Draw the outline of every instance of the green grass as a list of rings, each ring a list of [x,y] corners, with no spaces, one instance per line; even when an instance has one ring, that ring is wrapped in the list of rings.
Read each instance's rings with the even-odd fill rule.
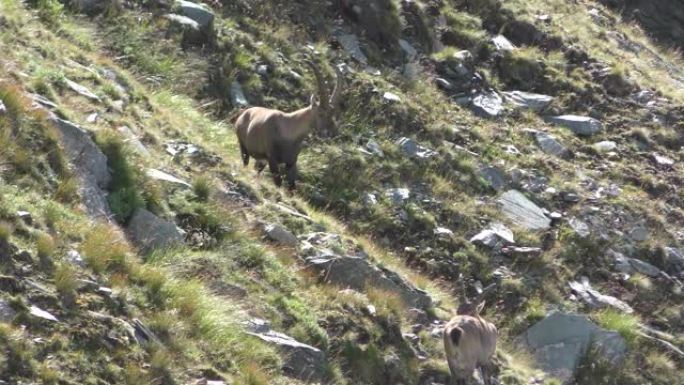
[[[595,317],[597,321],[603,328],[616,331],[622,335],[628,343],[628,344],[633,345],[637,342],[640,321],[639,317],[635,315],[625,314],[617,310],[611,309],[607,309],[596,314]]]

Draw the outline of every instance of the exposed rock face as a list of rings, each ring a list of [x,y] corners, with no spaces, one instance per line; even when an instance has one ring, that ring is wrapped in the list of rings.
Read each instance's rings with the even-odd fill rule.
[[[245,324],[248,330],[248,334],[255,336],[268,343],[273,345],[282,352],[285,360],[285,366],[282,370],[289,376],[300,379],[307,382],[316,382],[323,381],[326,376],[326,358],[324,352],[312,346],[297,341],[293,338],[287,335],[271,330],[269,323],[267,321],[259,319],[254,319],[249,321]]]
[[[127,231],[133,243],[140,248],[142,252],[146,254],[158,249],[169,248],[183,243],[183,236],[174,224],[158,217],[144,208],[138,208],[132,216],[128,225]]]
[[[551,220],[545,216],[543,211],[535,204],[527,198],[520,192],[516,190],[509,190],[500,197],[498,201],[504,214],[512,221],[519,226],[532,230],[539,230],[548,228],[551,224]]]
[[[99,148],[92,140],[86,131],[73,123],[56,117],[53,114],[50,118],[61,134],[61,141],[66,154],[74,168],[81,182],[80,194],[89,217],[108,220],[111,214],[104,189],[109,185],[111,178],[106,157]]]
[[[625,313],[629,314],[633,313],[633,309],[626,303],[612,296],[605,295],[592,288],[587,278],[586,277],[582,277],[579,282],[575,281],[569,283],[572,290],[580,299],[588,305],[594,308],[601,308],[607,306],[613,307]]]
[[[576,368],[590,347],[594,347],[599,354],[614,364],[619,363],[625,355],[627,348],[625,340],[616,332],[602,329],[590,321],[586,316],[582,315],[569,313],[553,312],[544,319],[531,327],[521,337],[522,343],[535,357],[542,370],[567,384],[571,382]]]
[[[415,287],[394,272],[374,264],[369,259],[363,252],[349,253],[350,252],[340,253],[332,250],[339,238],[333,234],[319,233],[313,233],[302,236],[301,246],[303,258],[311,267],[320,272],[325,281],[356,290],[361,291],[368,287],[379,288],[398,295],[410,306],[420,308],[428,308],[432,301],[427,293]]]
[[[550,117],[546,118],[549,122],[563,126],[569,129],[579,136],[591,136],[601,131],[603,127],[601,122],[593,118],[574,115],[561,115],[563,116]]]

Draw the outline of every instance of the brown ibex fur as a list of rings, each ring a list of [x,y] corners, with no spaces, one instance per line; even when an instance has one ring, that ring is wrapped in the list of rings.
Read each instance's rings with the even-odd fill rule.
[[[479,366],[482,371],[482,376],[485,384],[489,385],[491,381],[492,357],[495,352],[498,333],[497,328],[491,323],[482,318],[479,314],[484,306],[484,295],[495,285],[493,284],[484,289],[473,301],[467,301],[464,289],[461,295],[462,301],[457,311],[457,315],[446,324],[444,331],[444,339],[445,351],[452,378],[452,384],[457,385],[468,384],[473,375],[474,370]]]
[[[285,164],[287,181],[290,188],[294,188],[297,175],[296,163],[304,139],[314,127],[321,131],[334,129],[334,117],[337,113],[341,91],[342,74],[339,69],[335,67],[337,77],[335,86],[331,93],[329,82],[325,81],[318,66],[308,59],[306,63],[311,66],[317,81],[319,96],[312,95],[308,106],[293,112],[284,112],[279,110],[260,107],[253,107],[246,110],[239,115],[235,124],[244,166],[248,166],[250,156],[256,159],[259,172],[264,168],[267,160],[274,181],[277,186],[282,185],[279,164]]]

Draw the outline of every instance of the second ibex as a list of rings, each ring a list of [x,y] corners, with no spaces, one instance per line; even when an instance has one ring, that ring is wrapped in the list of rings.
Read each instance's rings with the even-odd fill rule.
[[[248,166],[250,156],[256,159],[259,172],[265,167],[264,161],[267,161],[276,186],[282,185],[279,164],[285,164],[287,181],[290,189],[294,188],[297,175],[297,159],[304,139],[314,127],[321,131],[334,129],[334,117],[338,113],[343,76],[339,68],[335,66],[336,75],[335,88],[331,91],[330,83],[325,80],[319,67],[312,61],[305,60],[312,69],[317,81],[319,96],[311,95],[309,106],[289,113],[274,109],[259,107],[253,107],[246,110],[239,115],[235,124],[243,162],[244,166]]]

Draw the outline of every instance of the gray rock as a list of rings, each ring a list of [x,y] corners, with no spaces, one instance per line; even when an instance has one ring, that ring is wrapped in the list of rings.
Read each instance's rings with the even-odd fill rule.
[[[489,227],[471,238],[470,242],[486,246],[492,248],[496,247],[500,245],[503,246],[513,244],[515,243],[513,232],[503,224],[499,223],[492,223]]]
[[[186,16],[175,14],[168,14],[163,17],[169,20],[171,24],[178,28],[182,30],[190,30],[200,32],[200,27],[199,23],[192,19]]]
[[[512,91],[508,92],[503,92],[504,97],[507,102],[519,108],[528,109],[538,112],[542,111],[550,105],[553,100],[553,97],[547,95],[532,93],[521,91]]]
[[[276,224],[266,224],[263,226],[263,230],[267,237],[273,241],[286,246],[293,247],[297,246],[298,242],[297,237],[284,227],[280,225]]]
[[[50,119],[60,133],[62,146],[81,183],[80,194],[87,213],[92,218],[110,220],[111,214],[104,189],[109,185],[111,178],[107,163],[107,158],[92,140],[87,132],[73,123],[59,118],[54,115],[50,115]]]
[[[410,43],[403,39],[399,39],[399,45],[400,47],[404,52],[408,61],[412,61],[417,57],[418,53],[417,51]]]
[[[364,205],[369,207],[372,206],[376,205],[378,203],[376,195],[372,193],[366,193],[365,195],[364,193],[363,201]]]
[[[654,161],[658,166],[665,167],[671,167],[674,165],[675,161],[672,159],[668,157],[655,153],[652,156]]]
[[[9,303],[3,299],[0,299],[0,323],[11,323],[15,317],[16,313]]]
[[[7,111],[7,109],[4,103],[0,100],[0,115],[2,115],[6,113]]]
[[[411,157],[422,159],[427,159],[438,155],[437,152],[421,145],[417,142],[412,139],[406,137],[402,137],[395,142],[403,153]]]
[[[160,218],[147,210],[139,207],[134,213],[128,224],[127,231],[133,243],[145,254],[147,254],[157,249],[162,249],[169,248],[180,245],[183,241],[183,237],[176,225]]]
[[[68,79],[65,79],[66,84],[70,89],[79,94],[89,99],[97,102],[101,102],[101,99],[91,91],[87,88],[79,84]]]
[[[546,119],[552,123],[560,125],[569,129],[579,136],[591,136],[601,131],[603,127],[602,123],[594,118],[574,115],[561,115],[563,116],[549,117]]]
[[[213,28],[214,14],[211,8],[203,4],[182,0],[178,0],[176,3],[181,13],[185,16],[193,20],[198,24],[200,29],[209,30]]]
[[[388,102],[393,103],[399,103],[402,101],[400,97],[397,95],[393,93],[388,91],[383,94],[383,99]]]
[[[684,252],[680,249],[672,247],[664,247],[667,266],[670,270],[678,273],[684,271]]]
[[[361,49],[359,41],[356,35],[350,34],[339,34],[336,38],[339,43],[352,58],[358,62],[363,65],[367,65],[368,61],[366,56]]]
[[[510,190],[501,195],[498,201],[504,214],[517,225],[530,230],[539,230],[549,228],[551,220],[545,216],[541,208],[540,208],[528,199],[520,192],[516,190]]]
[[[304,235],[301,248],[304,260],[314,269],[320,272],[325,281],[362,292],[368,287],[378,288],[397,294],[410,306],[423,309],[429,307],[432,301],[427,293],[415,287],[391,270],[375,265],[363,254],[354,255],[346,253],[340,253],[332,251],[331,242],[335,243],[336,238],[333,234],[319,233]]]
[[[441,78],[435,78],[435,84],[440,88],[444,90],[451,90],[453,89],[453,85],[447,79]]]
[[[642,242],[647,240],[649,238],[650,234],[649,230],[644,226],[644,225],[640,224],[634,227],[629,231],[628,236],[631,240],[638,242]]]
[[[81,268],[85,268],[87,264],[83,258],[78,251],[74,250],[69,250],[66,256],[66,260],[71,264],[77,266]]]
[[[615,251],[611,249],[609,249],[606,254],[606,256],[611,264],[612,263],[613,268],[619,272],[626,274],[631,274],[634,272],[634,268],[630,262],[630,258],[621,253]]]
[[[433,230],[433,234],[439,237],[442,236],[448,237],[454,234],[453,231],[447,228],[438,226]]]
[[[516,48],[507,38],[502,35],[498,35],[491,39],[491,41],[497,51],[502,52],[506,52],[515,50]]]
[[[249,106],[249,102],[247,100],[241,87],[240,83],[235,80],[231,85],[230,92],[231,102],[233,106],[238,107],[244,107]]]
[[[568,223],[573,230],[574,230],[576,234],[582,238],[584,238],[588,237],[591,233],[591,232],[588,225],[584,222],[576,218],[571,218],[568,222]]]
[[[600,153],[605,153],[610,152],[616,150],[617,146],[617,144],[613,141],[602,141],[600,142],[595,143],[591,146],[595,149],[594,150]]]
[[[630,258],[629,261],[630,265],[637,271],[642,274],[651,277],[657,277],[661,276],[661,270],[651,264],[641,260],[634,258]]]
[[[508,182],[508,178],[499,168],[491,166],[484,166],[480,168],[480,176],[488,183],[490,187],[497,191],[501,191],[507,186]]]
[[[548,134],[543,132],[535,132],[535,139],[538,145],[542,151],[548,154],[556,156],[563,158],[568,156],[569,152],[561,143],[556,140],[554,136]]]
[[[523,344],[534,356],[541,369],[551,376],[558,378],[565,384],[571,383],[575,371],[579,363],[591,346],[595,347],[598,354],[617,366],[624,357],[627,349],[626,341],[616,332],[604,330],[593,323],[584,315],[568,313],[553,312],[526,331],[521,338]]]
[[[384,157],[384,153],[381,148],[379,144],[375,141],[374,140],[370,140],[366,143],[365,147],[370,153],[376,155],[380,157]]]
[[[33,101],[33,107],[37,108],[41,108],[41,107],[53,110],[59,107],[54,103],[45,97],[41,95],[37,94],[29,94],[29,95]]]
[[[471,105],[472,111],[477,115],[484,118],[497,118],[503,111],[503,99],[495,92],[488,92],[486,93],[481,93],[472,98]]]
[[[633,313],[633,309],[626,303],[614,297],[602,294],[591,287],[587,277],[581,277],[580,281],[573,281],[569,283],[569,285],[573,292],[575,294],[584,302],[591,307],[596,308],[602,308],[606,306],[610,306],[629,314]]]
[[[55,316],[48,312],[33,305],[32,304],[29,308],[29,314],[34,317],[53,322],[58,322],[58,320]]]
[[[146,171],[146,175],[151,178],[157,180],[177,184],[182,185],[186,187],[192,187],[189,183],[182,180],[172,175],[157,169],[149,169]]]
[[[293,338],[287,335],[271,330],[268,321],[257,319],[253,319],[246,322],[247,333],[275,346],[283,355],[284,361],[284,372],[289,376],[308,382],[316,382],[323,381],[326,376],[326,358],[324,352],[312,346],[297,341]]]
[[[389,198],[392,203],[396,205],[402,204],[409,199],[410,195],[410,190],[407,188],[393,188],[385,190],[385,196]]]

